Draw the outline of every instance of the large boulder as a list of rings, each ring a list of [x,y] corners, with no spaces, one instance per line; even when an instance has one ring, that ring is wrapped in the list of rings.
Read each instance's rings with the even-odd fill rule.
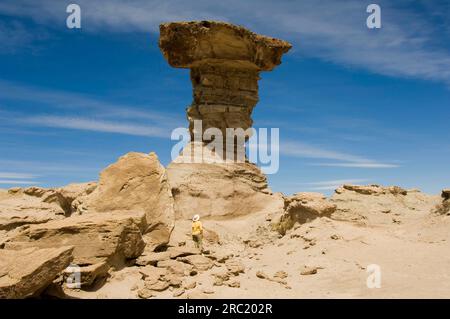
[[[285,198],[285,210],[291,214],[297,215],[296,218],[300,220],[306,220],[310,218],[314,218],[322,216],[330,217],[332,213],[336,210],[336,206],[328,201],[324,195],[320,193],[312,193],[304,192],[302,193],[297,193],[291,196]]]
[[[293,227],[296,222],[302,224],[311,221],[316,218],[321,217],[330,217],[336,210],[336,205],[330,202],[323,194],[303,192],[304,193],[297,193],[291,196],[286,196],[284,199],[284,213],[273,221],[272,224],[273,229],[284,235],[286,231]]]
[[[141,233],[147,226],[145,215],[141,213],[119,212],[112,212],[108,214],[97,213],[75,216],[61,220],[57,220],[42,224],[32,225],[6,243],[5,247],[9,249],[20,249],[26,247],[35,247],[44,248],[59,247],[63,245],[67,245],[74,246],[73,257],[74,255],[74,263],[81,266],[94,265],[106,261],[109,265],[121,267],[127,259],[137,258],[142,252],[145,246]]]
[[[174,222],[173,200],[167,180],[165,169],[160,163],[155,153],[146,154],[142,153],[131,152],[119,158],[117,162],[109,166],[101,172],[98,186],[93,193],[80,201],[78,208],[81,213],[86,212],[96,212],[109,214],[118,211],[143,212],[145,216],[147,227],[144,231],[147,244],[155,248],[165,244],[169,241],[170,234],[173,228]]]
[[[192,162],[191,157],[186,160],[185,149],[182,154],[167,166],[168,180],[173,194],[175,205],[175,214],[177,219],[191,219],[193,215],[198,214],[203,217],[209,216],[214,217],[234,217],[257,213],[266,214],[282,209],[283,203],[279,196],[274,196],[268,186],[266,177],[255,164],[244,162],[235,162],[229,163],[219,162],[208,162],[209,159],[202,158],[200,162]]]
[[[48,286],[71,262],[73,247],[64,247],[41,249],[35,247],[32,247],[21,250],[10,250],[4,249],[0,250],[0,299],[11,298],[23,298],[35,296]]]

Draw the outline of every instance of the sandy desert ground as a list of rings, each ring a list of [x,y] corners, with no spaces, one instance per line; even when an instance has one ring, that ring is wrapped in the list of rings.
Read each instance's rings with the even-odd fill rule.
[[[190,220],[182,218],[176,220],[168,242],[156,249],[146,246],[137,258],[130,258],[120,264],[94,274],[95,280],[79,289],[69,289],[61,274],[38,293],[43,298],[275,298],[450,298],[450,214],[436,213],[436,208],[446,202],[444,198],[424,194],[417,190],[406,190],[376,186],[359,186],[345,185],[329,198],[314,193],[299,193],[289,198],[301,198],[300,210],[288,207],[282,212],[257,213],[241,216],[207,216],[202,219],[205,230],[204,254],[195,249],[190,236]],[[33,226],[46,225],[46,221],[38,221],[36,216],[21,216],[15,211],[16,220],[22,219],[23,226],[6,226],[13,216],[2,213],[2,251],[25,249],[22,245],[13,245],[16,238]],[[23,204],[30,196],[3,190],[0,194],[0,205],[4,208],[8,203],[26,212],[30,207]],[[369,288],[367,282],[372,273],[367,268],[374,264],[380,267],[380,287]],[[279,226],[287,214],[307,216],[306,220],[300,219],[281,232]],[[45,246],[60,247],[65,245],[66,237],[62,233],[53,235],[56,241]],[[8,286],[8,274],[3,271],[0,283]],[[47,207],[37,214],[43,218],[52,210]],[[79,237],[71,245],[86,246]],[[331,214],[322,214],[328,207],[334,208]],[[273,198],[282,199],[282,194],[272,194]],[[74,217],[57,217],[56,222]]]
[[[204,221],[205,227],[216,231],[222,239],[223,245],[206,245],[207,249],[227,252],[234,255],[232,259],[242,263],[245,268],[244,273],[231,277],[230,282],[239,282],[239,288],[230,287],[226,284],[216,285],[214,273],[227,273],[227,267],[219,263],[211,269],[190,279],[196,282],[196,288],[185,291],[180,297],[193,298],[450,298],[450,216],[432,215],[427,209],[438,203],[438,198],[416,194],[426,199],[423,210],[411,210],[405,207],[399,207],[393,212],[387,213],[380,211],[357,211],[359,221],[331,219],[327,217],[319,218],[302,225],[297,225],[283,237],[268,233],[256,235],[255,225],[264,226],[268,223],[255,217],[232,220],[221,220],[208,219]],[[137,298],[137,291],[143,286],[138,267],[129,267],[115,273],[105,285],[95,292],[79,292],[70,295],[85,298]],[[380,265],[381,275],[381,287],[369,289],[366,282],[369,275],[366,267],[371,264]],[[254,233],[253,237],[257,242],[254,248],[243,243],[243,238],[251,228]],[[155,297],[171,298],[175,289],[155,294]],[[317,269],[317,273],[309,275],[300,275],[305,266],[309,268]],[[284,272],[287,278],[279,278],[281,283],[270,280],[278,272]],[[257,272],[264,272],[270,279],[258,278]],[[391,203],[383,200],[383,207],[388,208]],[[185,232],[189,233],[189,221],[184,226]],[[184,238],[189,243],[189,235]]]

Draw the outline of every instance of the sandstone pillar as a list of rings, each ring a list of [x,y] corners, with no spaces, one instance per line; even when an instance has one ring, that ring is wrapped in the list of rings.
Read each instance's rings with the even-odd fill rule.
[[[241,128],[245,130],[251,127],[253,122],[251,117],[252,111],[258,101],[258,88],[259,72],[264,71],[269,71],[281,63],[281,56],[292,47],[288,42],[256,34],[244,28],[223,22],[201,21],[197,22],[174,22],[160,25],[160,38],[159,45],[165,57],[171,66],[179,68],[189,68],[191,72],[191,79],[193,87],[193,101],[187,110],[191,140],[195,140],[193,135],[198,134],[203,142],[210,142],[202,135],[207,128],[218,128],[226,139],[226,128]],[[202,120],[202,128],[200,132],[194,131],[194,120]],[[223,144],[225,149],[225,140]]]
[[[182,153],[167,166],[167,174],[173,197],[176,220],[183,219],[190,220],[194,214],[213,217],[228,217],[246,215],[255,213],[263,215],[282,211],[284,202],[281,196],[272,193],[268,186],[266,177],[257,166],[244,160],[228,161],[230,153],[221,152],[224,157],[217,156],[217,149],[210,153],[209,140],[202,135],[208,128],[215,128],[226,140],[226,128],[246,130],[252,126],[252,111],[258,101],[258,81],[260,71],[269,71],[281,63],[281,56],[291,48],[290,44],[284,41],[256,34],[244,28],[221,22],[177,22],[160,25],[160,47],[169,64],[174,67],[190,69],[193,88],[193,100],[187,111],[191,141],[198,133],[201,138],[199,143],[192,142],[186,146]],[[202,125],[201,130],[197,131],[194,123],[201,119]],[[226,148],[225,140],[222,147]]]

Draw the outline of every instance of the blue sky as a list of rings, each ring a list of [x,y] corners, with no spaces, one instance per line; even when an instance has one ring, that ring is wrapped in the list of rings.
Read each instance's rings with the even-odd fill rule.
[[[158,25],[162,22],[185,20],[214,19],[240,24],[260,33],[285,39],[293,43],[293,49],[283,57],[283,63],[272,72],[261,73],[260,100],[253,114],[256,127],[278,127],[280,131],[280,171],[268,177],[272,190],[288,193],[303,191],[320,191],[328,194],[341,183],[400,185],[407,188],[416,187],[430,193],[438,193],[442,188],[450,186],[450,4],[446,1],[389,1],[376,1],[382,9],[382,29],[370,30],[365,26],[367,1],[226,1],[118,1],[114,0],[66,1],[14,1],[2,0],[0,8],[0,187],[33,185],[56,186],[98,179],[99,171],[129,151],[156,152],[165,166],[169,163],[171,147],[176,143],[169,138],[173,128],[187,125],[184,108],[192,102],[189,70],[170,68],[158,48]],[[76,2],[82,7],[82,30],[66,29],[66,5]]]

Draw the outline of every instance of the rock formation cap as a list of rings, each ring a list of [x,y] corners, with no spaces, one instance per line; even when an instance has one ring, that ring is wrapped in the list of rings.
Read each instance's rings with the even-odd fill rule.
[[[263,71],[269,71],[281,63],[281,57],[284,53],[288,52],[292,45],[286,41],[256,34],[243,27],[223,22],[211,21],[194,21],[190,22],[173,22],[160,25],[160,36],[159,45],[166,59],[171,66],[179,68],[190,68],[207,61],[208,63],[221,62],[236,63]]]

